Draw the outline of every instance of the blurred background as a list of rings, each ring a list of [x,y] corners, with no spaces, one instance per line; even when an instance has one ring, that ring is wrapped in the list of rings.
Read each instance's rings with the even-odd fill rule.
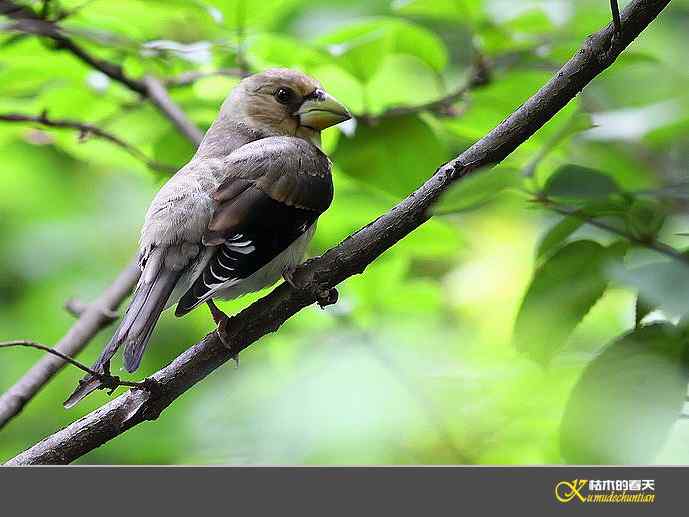
[[[611,67],[497,169],[450,193],[439,214],[382,256],[363,273],[340,285],[340,303],[325,310],[310,306],[242,354],[240,368],[226,365],[175,402],[156,422],[142,424],[80,459],[81,464],[535,464],[572,462],[688,463],[689,424],[680,417],[686,386],[682,345],[661,358],[653,344],[688,310],[686,265],[647,248],[662,240],[680,253],[686,245],[689,149],[689,0],[675,0]],[[296,67],[314,76],[357,116],[353,121],[325,132],[323,146],[334,162],[335,201],[321,221],[309,254],[317,255],[380,215],[429,177],[437,167],[475,142],[532,95],[587,38],[611,20],[608,0],[292,0],[252,2],[245,0],[55,0],[21,2],[96,56],[117,63],[129,77],[157,76],[190,119],[206,130],[240,74],[276,66]],[[53,345],[75,321],[63,308],[66,299],[94,300],[133,257],[145,209],[165,178],[193,155],[194,146],[146,100],[82,62],[50,40],[17,29],[10,18],[0,18],[0,115],[13,113],[84,122],[109,131],[137,150],[137,155],[92,134],[25,122],[0,121],[0,340],[27,339]],[[5,460],[109,400],[100,391],[70,412],[61,407],[82,372],[67,366],[0,434],[0,459]],[[200,308],[181,320],[166,312],[158,325],[137,379],[156,371],[214,328],[208,312]],[[42,354],[35,350],[11,349],[0,352],[0,392],[8,389]],[[556,206],[532,199],[543,190],[617,232],[557,214]],[[109,337],[113,327],[102,330],[78,359],[90,364]],[[262,293],[219,305],[234,314]],[[638,335],[642,320],[652,335]]]

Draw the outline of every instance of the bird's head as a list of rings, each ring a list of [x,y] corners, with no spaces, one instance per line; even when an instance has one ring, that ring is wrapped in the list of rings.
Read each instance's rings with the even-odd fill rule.
[[[235,121],[244,123],[250,128],[269,135],[296,136],[315,142],[319,142],[321,130],[352,118],[346,108],[324,90],[318,81],[298,71],[282,68],[268,70],[245,78],[236,86],[222,110]]]

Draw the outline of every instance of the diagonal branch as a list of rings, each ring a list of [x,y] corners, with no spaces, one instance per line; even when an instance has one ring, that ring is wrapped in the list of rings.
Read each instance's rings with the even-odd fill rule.
[[[137,262],[132,262],[104,292],[99,298],[85,308],[68,332],[55,346],[54,350],[67,356],[72,357],[76,356],[98,332],[112,322],[110,312],[117,308],[127,296],[138,280],[140,272]],[[26,403],[32,399],[41,389],[65,364],[64,360],[57,357],[47,355],[40,360],[22,377],[4,393],[0,397],[0,429],[21,412]]]
[[[105,140],[120,147],[130,155],[146,164],[150,169],[168,174],[173,173],[176,169],[169,165],[162,164],[148,157],[140,150],[134,146],[126,142],[119,137],[94,125],[70,119],[57,119],[49,118],[45,111],[39,115],[31,115],[16,113],[0,113],[0,120],[5,122],[34,123],[42,126],[60,129],[69,129],[78,131],[80,140],[84,140],[90,136],[93,136]]]
[[[203,136],[198,128],[170,98],[162,84],[150,80],[148,84],[126,76],[119,65],[95,57],[65,35],[56,22],[48,22],[29,8],[8,0],[0,0],[0,15],[6,16],[15,21],[14,30],[49,38],[56,43],[57,49],[66,49],[78,59],[138,94],[150,99],[163,115],[167,118],[193,143],[198,146]],[[45,357],[38,362],[22,378],[0,397],[0,429],[22,409],[65,364],[54,357]],[[85,311],[56,347],[64,346],[66,355],[75,355],[85,347],[100,329],[109,322],[102,311]],[[116,308],[129,293],[138,279],[138,267],[134,264],[122,272],[118,278],[103,294],[99,300],[103,302],[103,306]],[[138,154],[136,150],[116,137],[89,125],[64,120],[60,123],[53,121],[52,127],[71,127],[81,131],[86,129],[93,134],[129,149],[130,154]],[[35,122],[46,125],[47,116],[43,114]],[[16,117],[9,116],[5,121],[15,121]],[[148,166],[157,165],[153,161]]]
[[[90,368],[68,356],[56,350],[44,345],[28,340],[16,340],[10,341],[0,342],[0,348],[21,347],[25,347],[32,348],[44,351],[57,357],[68,363],[89,374],[95,376],[101,375],[100,373],[96,372]]]
[[[449,186],[476,169],[500,162],[531,136],[582,90],[595,77],[612,64],[623,48],[630,44],[668,4],[670,0],[633,0],[625,9],[621,19],[624,27],[619,46],[611,47],[613,28],[609,25],[590,37],[583,46],[556,74],[553,78],[498,126],[455,159],[440,167],[429,180],[397,205],[374,221],[322,255],[309,261],[295,272],[294,280],[301,290],[284,283],[230,319],[227,335],[234,346],[232,352],[223,346],[214,331],[176,358],[173,362],[153,375],[153,379],[161,386],[156,395],[139,390],[128,392],[45,439],[9,461],[8,465],[69,463],[146,420],[153,420],[178,397],[231,358],[235,351],[241,351],[266,334],[276,331],[286,320],[317,300],[317,292],[333,287],[352,275],[359,274],[383,253],[430,218],[429,209]]]
[[[188,138],[196,145],[200,144],[203,134],[198,128],[169,97],[162,83],[132,78],[126,74],[120,65],[103,59],[98,58],[70,38],[57,23],[43,19],[40,15],[27,7],[19,5],[10,0],[0,0],[0,15],[4,15],[13,20],[8,29],[52,39],[58,50],[66,50],[88,66],[100,72],[134,92],[145,98],[150,99],[160,112],[174,124],[184,136]]]
[[[573,217],[589,225],[603,230],[623,238],[638,246],[647,248],[679,262],[689,265],[689,257],[671,246],[655,239],[643,239],[635,236],[615,226],[588,215],[585,210],[574,208],[560,204],[548,198],[538,194],[532,201],[541,205],[546,208],[566,217]]]
[[[198,146],[203,138],[203,133],[195,124],[190,121],[180,107],[175,104],[170,97],[164,85],[158,79],[147,75],[143,80],[148,96],[153,104],[163,113],[164,113],[178,130],[193,143]]]

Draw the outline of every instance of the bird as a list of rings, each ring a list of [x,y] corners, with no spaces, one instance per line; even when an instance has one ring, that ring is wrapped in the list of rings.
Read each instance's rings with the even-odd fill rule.
[[[70,409],[93,391],[103,387],[102,376],[109,373],[110,361],[119,348],[123,348],[123,367],[130,373],[136,371],[161,313],[176,304],[175,315],[182,316],[206,302],[219,329],[229,318],[214,303],[213,299],[233,299],[273,284],[281,278],[290,281],[295,267],[299,265],[314,234],[318,218],[331,204],[334,194],[330,160],[320,148],[322,130],[352,118],[350,112],[323,88],[317,80],[297,70],[276,67],[243,78],[230,92],[191,160],[177,171],[160,189],[149,206],[140,235],[138,258],[141,275],[129,305],[119,325],[91,369],[100,375],[87,374],[63,405]]]

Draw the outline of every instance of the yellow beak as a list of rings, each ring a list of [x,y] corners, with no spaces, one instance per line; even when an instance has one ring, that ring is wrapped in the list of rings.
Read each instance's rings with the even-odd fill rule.
[[[339,123],[350,119],[351,115],[347,109],[333,97],[321,90],[317,90],[313,98],[305,100],[297,112],[301,125],[319,131]]]

